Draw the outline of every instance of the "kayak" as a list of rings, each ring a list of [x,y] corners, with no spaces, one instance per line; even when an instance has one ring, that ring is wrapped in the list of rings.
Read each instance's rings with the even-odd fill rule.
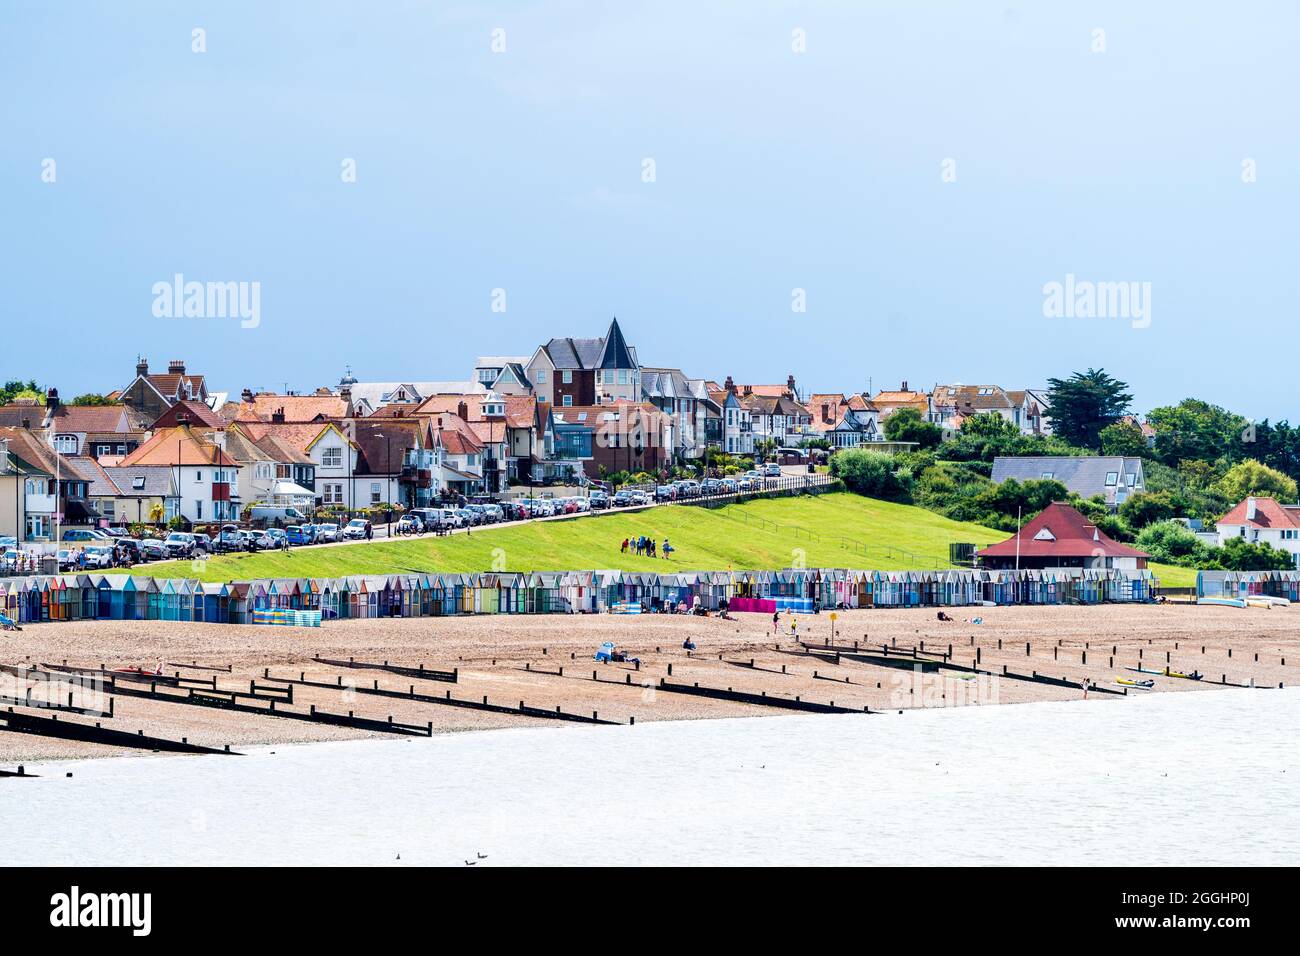
[[[1231,607],[1242,608],[1246,607],[1246,601],[1239,599],[1229,598],[1199,597],[1197,603],[1203,605]]]
[[[1116,683],[1121,685],[1144,689],[1152,689],[1154,686],[1154,680],[1135,680],[1121,677],[1116,680]]]
[[[1166,671],[1157,669],[1149,669],[1142,666],[1133,667],[1131,666],[1124,669],[1141,673],[1164,676]]]
[[[1272,609],[1273,605],[1268,599],[1259,597],[1251,597],[1244,600],[1247,607],[1267,609]]]
[[[1201,680],[1204,676],[1197,673],[1189,674],[1171,670],[1167,672],[1167,676],[1192,680]]]

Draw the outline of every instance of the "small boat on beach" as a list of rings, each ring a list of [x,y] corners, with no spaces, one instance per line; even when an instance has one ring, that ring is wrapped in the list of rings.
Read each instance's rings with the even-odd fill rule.
[[[1229,598],[1205,597],[1199,597],[1197,601],[1197,605],[1221,606],[1225,607],[1246,608],[1246,601],[1241,599]]]
[[[1153,689],[1154,685],[1154,681],[1149,679],[1147,680],[1136,680],[1122,677],[1116,679],[1116,683],[1128,687],[1132,687],[1142,689]]]
[[[1140,665],[1138,666],[1129,666],[1124,669],[1140,673],[1157,675],[1161,676],[1165,676],[1165,671],[1160,669],[1150,669]]]
[[[1167,672],[1167,676],[1198,681],[1202,679],[1204,675],[1194,671],[1190,674],[1171,670]]]

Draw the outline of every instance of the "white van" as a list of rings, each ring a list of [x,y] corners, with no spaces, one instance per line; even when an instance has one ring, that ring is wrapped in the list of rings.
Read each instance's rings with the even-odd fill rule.
[[[308,522],[309,518],[297,509],[293,507],[255,505],[251,508],[250,517],[253,522],[264,522],[268,525],[304,524]]]

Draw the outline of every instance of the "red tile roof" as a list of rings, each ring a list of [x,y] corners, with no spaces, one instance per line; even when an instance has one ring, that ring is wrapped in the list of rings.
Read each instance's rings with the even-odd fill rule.
[[[1149,557],[1146,553],[1111,539],[1092,524],[1077,510],[1065,504],[1057,502],[1050,505],[1012,537],[978,552],[979,557],[1013,557],[1018,553],[1022,558],[1039,557],[1129,557],[1144,558]],[[1055,540],[1036,540],[1036,536],[1045,529]],[[1019,549],[1017,553],[1017,538],[1019,538]]]
[[[1300,520],[1289,510],[1270,497],[1255,497],[1255,516],[1252,520],[1246,517],[1250,498],[1244,499],[1225,515],[1217,520],[1219,524],[1243,525],[1250,527],[1264,529],[1289,528],[1300,528]]]

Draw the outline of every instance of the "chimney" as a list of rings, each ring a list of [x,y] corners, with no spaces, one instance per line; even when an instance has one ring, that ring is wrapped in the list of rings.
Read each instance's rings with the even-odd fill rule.
[[[282,406],[273,412],[271,417],[272,423],[281,424],[285,422],[285,411],[283,406]]]
[[[908,391],[908,383],[905,379],[901,382],[901,386],[900,390],[904,392]]]
[[[169,374],[185,375],[185,364],[183,360],[170,360],[169,363],[168,370]]]
[[[48,409],[52,410],[57,409],[60,403],[57,388],[52,387],[47,390],[45,405]]]
[[[254,395],[250,389],[246,387],[243,390],[241,394],[241,401],[247,403],[252,403],[254,400]]]
[[[732,377],[728,375],[724,384],[724,389],[726,392],[734,394],[736,390]]]
[[[821,415],[823,424],[831,422],[829,411],[829,404],[824,402],[821,405]]]
[[[146,376],[148,373],[148,359],[140,355],[137,360],[136,371],[137,376]]]
[[[1257,499],[1253,495],[1246,498],[1246,520],[1251,521],[1256,520],[1257,508]]]
[[[468,406],[464,401],[460,401],[457,406],[457,415],[462,419],[468,421]]]
[[[224,430],[215,430],[210,435],[210,440],[216,447],[223,451],[226,449],[226,435]]]
[[[792,398],[797,397],[797,393],[795,377],[791,374],[789,374],[787,382],[787,388]]]
[[[747,396],[752,395],[752,385],[747,384],[743,386],[743,394]]]
[[[31,426],[31,419],[25,416],[22,420],[22,427],[27,430],[30,430]]]
[[[350,386],[345,385],[340,389],[339,396],[341,399],[350,404],[351,402],[352,395]]]

